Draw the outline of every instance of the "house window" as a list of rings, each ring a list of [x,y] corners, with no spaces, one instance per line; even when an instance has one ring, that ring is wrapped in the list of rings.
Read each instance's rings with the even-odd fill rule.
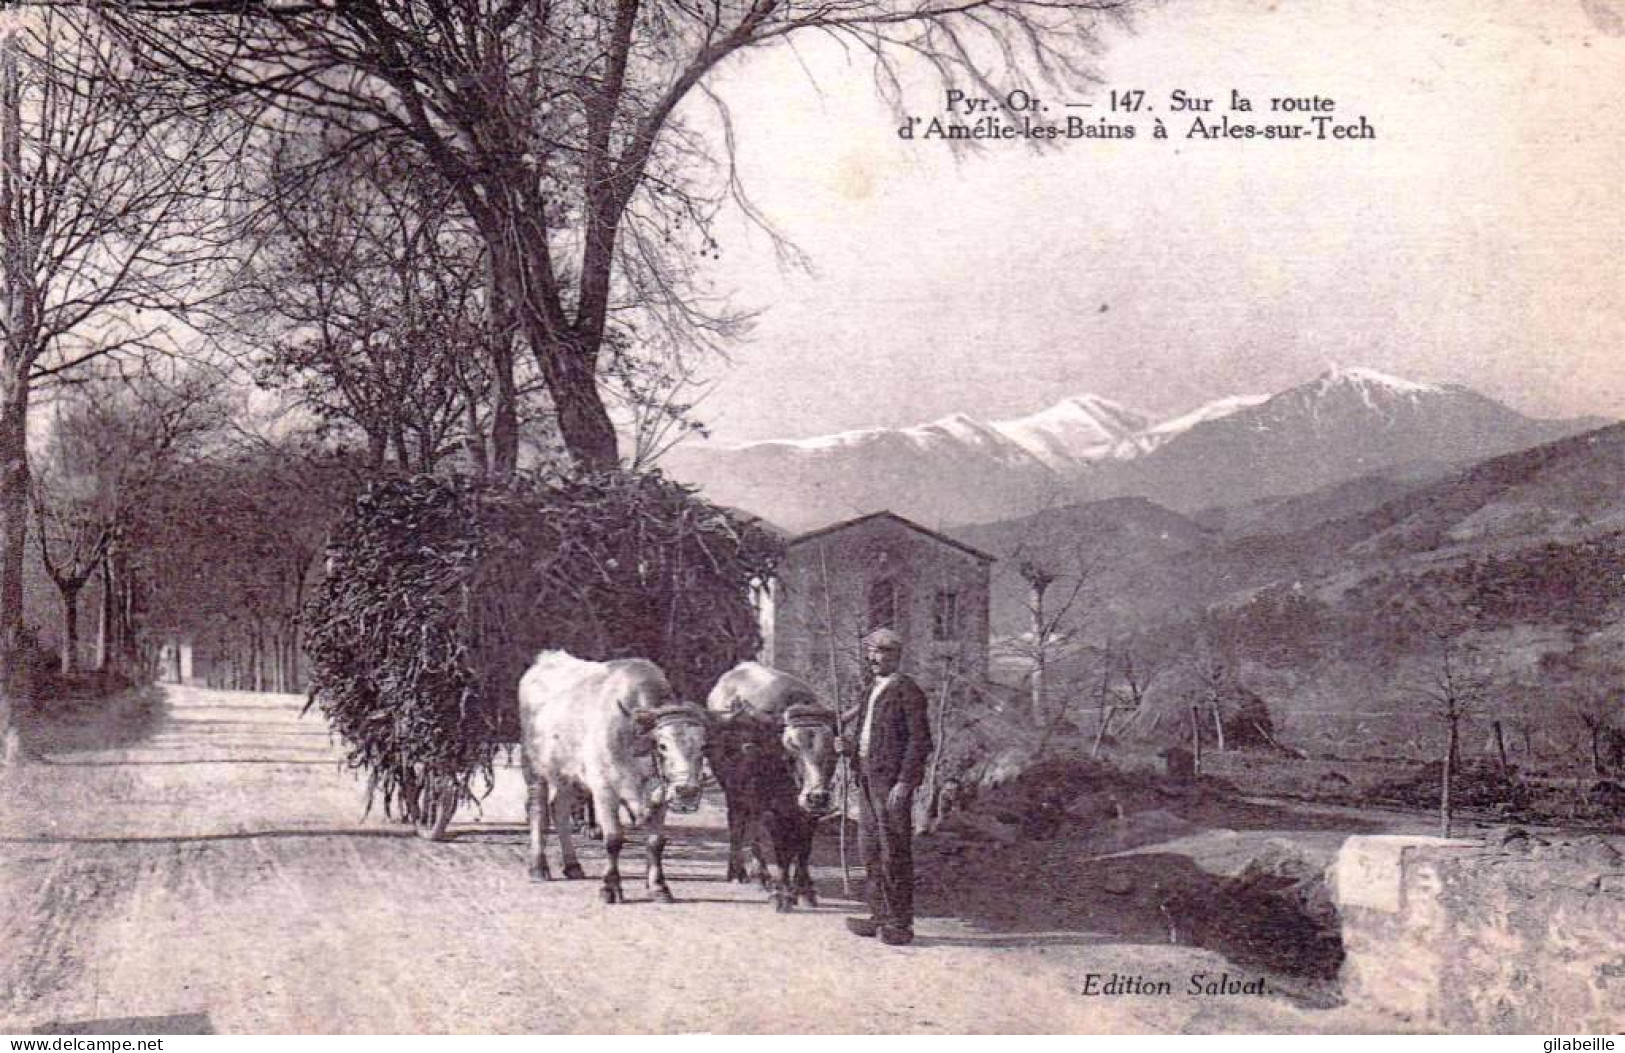
[[[869,587],[867,599],[868,616],[866,630],[871,631],[881,628],[897,628],[897,587],[894,581],[888,579],[875,582]]]
[[[958,592],[950,590],[938,590],[935,598],[933,624],[933,639],[941,641],[958,640],[961,636],[961,624]]]

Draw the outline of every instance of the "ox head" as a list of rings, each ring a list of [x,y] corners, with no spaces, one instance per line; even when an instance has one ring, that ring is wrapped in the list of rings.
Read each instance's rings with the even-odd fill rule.
[[[652,807],[664,804],[674,811],[691,813],[700,803],[703,767],[709,718],[705,711],[694,706],[678,704],[636,711],[633,719],[639,735],[639,751],[652,757],[659,784],[651,794],[649,803]]]
[[[835,746],[836,724],[834,711],[812,703],[789,706],[783,716],[781,741],[784,749],[794,764],[799,789],[797,803],[803,811],[816,816],[828,814],[832,804],[831,786],[837,759]]]

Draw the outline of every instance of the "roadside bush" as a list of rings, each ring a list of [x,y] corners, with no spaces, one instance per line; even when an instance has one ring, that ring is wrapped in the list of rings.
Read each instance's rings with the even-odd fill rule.
[[[1504,775],[1498,763],[1482,760],[1462,762],[1452,774],[1451,799],[1454,807],[1487,808],[1503,805],[1515,808],[1525,808],[1532,802],[1529,788],[1518,776],[1516,768],[1511,768]],[[1422,766],[1413,774],[1383,783],[1373,788],[1369,795],[1372,799],[1421,808],[1436,807],[1439,803],[1443,771],[1442,762],[1434,761]]]
[[[308,606],[306,646],[311,662],[311,699],[349,748],[348,763],[369,773],[369,800],[406,821],[424,822],[447,789],[461,804],[489,792],[495,751],[517,738],[516,687],[521,674],[541,649],[558,648],[591,660],[641,656],[659,663],[683,698],[700,699],[722,671],[756,651],[760,640],[750,590],[772,572],[781,551],[776,540],[660,476],[616,472],[567,479],[524,477],[505,484],[424,476],[383,480],[367,487],[329,542],[327,574]]]
[[[30,626],[23,629],[18,641],[22,654],[18,668],[23,672],[10,686],[16,696],[27,699],[26,711],[45,717],[66,706],[108,698],[136,687],[137,681],[125,673],[110,669],[104,670],[86,669],[69,676],[61,673],[61,659],[56,649],[42,642],[37,630]]]

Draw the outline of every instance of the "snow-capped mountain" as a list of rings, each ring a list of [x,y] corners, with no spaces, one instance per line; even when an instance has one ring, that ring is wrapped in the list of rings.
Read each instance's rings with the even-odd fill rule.
[[[1599,420],[1551,421],[1531,419],[1462,385],[1422,384],[1363,368],[1341,368],[1269,398],[1193,424],[1091,484],[1110,493],[1137,493],[1181,510],[1236,504],[1259,498],[1307,492],[1336,482],[1416,464],[1459,465],[1534,445],[1605,423]]]
[[[1068,399],[1038,413],[1014,420],[993,423],[991,427],[1052,469],[1068,471],[1081,463],[1124,454],[1125,450],[1132,451],[1133,438],[1147,430],[1153,421],[1148,415],[1093,394]]]
[[[1226,397],[1163,421],[1098,396],[1079,395],[1017,420],[985,422],[962,412],[913,427],[864,429],[802,439],[757,442],[733,447],[687,446],[668,456],[667,468],[677,479],[700,484],[710,499],[749,510],[793,531],[886,508],[933,527],[1002,519],[1077,500],[1139,495],[1183,511],[1311,491],[1331,483],[1405,466],[1463,464],[1597,426],[1601,421],[1544,421],[1528,418],[1460,385],[1418,383],[1366,369],[1337,369],[1274,396]]]
[[[1137,448],[1141,452],[1147,452],[1205,422],[1219,419],[1263,403],[1270,398],[1266,395],[1247,395],[1224,398],[1206,403],[1196,409],[1158,424],[1133,437]]]

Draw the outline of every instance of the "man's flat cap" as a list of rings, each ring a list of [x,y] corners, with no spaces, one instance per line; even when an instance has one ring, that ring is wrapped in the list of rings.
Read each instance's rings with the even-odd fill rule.
[[[874,649],[884,648],[889,649],[901,649],[903,644],[901,636],[895,631],[889,628],[882,628],[874,631],[864,638],[864,645],[869,648]]]

